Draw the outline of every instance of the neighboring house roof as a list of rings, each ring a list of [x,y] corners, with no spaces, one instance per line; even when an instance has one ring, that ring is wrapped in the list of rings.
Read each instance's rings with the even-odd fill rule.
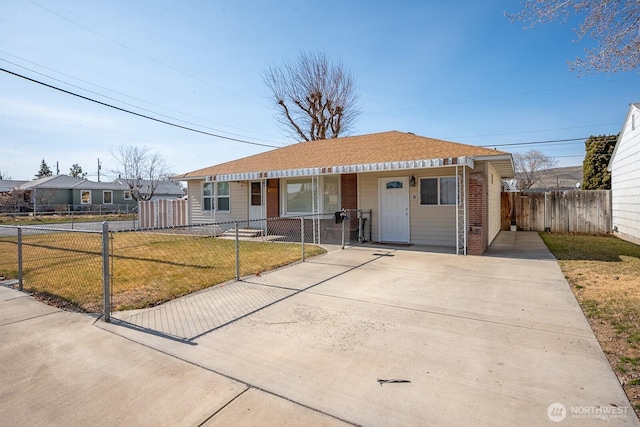
[[[0,178],[0,192],[9,192],[14,189],[20,187],[20,186],[29,181],[9,180],[1,180]]]
[[[22,184],[19,188],[23,190],[28,190],[41,188],[52,189],[69,189],[75,185],[83,181],[83,179],[79,178],[72,177],[67,175],[54,175],[56,176],[45,177],[26,182],[27,183]]]
[[[622,139],[625,129],[629,119],[636,110],[640,111],[640,103],[631,103],[624,121],[623,122],[622,129],[618,135],[618,139],[615,146],[610,159],[607,169],[610,173],[611,172],[614,159],[617,153],[619,144]],[[638,125],[640,126],[640,122]]]
[[[24,182],[19,188],[24,190],[39,189],[62,189],[105,190],[126,190],[127,188],[120,184],[112,182],[96,182],[85,179],[74,177],[67,175],[56,175],[54,176],[41,178],[31,181]]]
[[[158,181],[154,194],[160,196],[165,195],[169,195],[177,197],[180,197],[184,195],[184,192],[181,186],[177,183],[173,181],[168,180]],[[116,183],[120,183],[128,188],[128,184],[127,183],[131,180],[119,178],[113,181]],[[148,180],[141,180],[140,184],[144,188],[149,186],[153,183]]]
[[[303,175],[323,173],[343,173],[392,169],[411,169],[457,163],[460,159],[493,160],[498,171],[502,177],[513,177],[513,165],[511,154],[497,150],[435,139],[397,131],[380,133],[300,143],[179,175],[173,178],[184,180],[212,177],[222,180],[240,179],[244,173],[248,179],[275,176],[288,176],[287,171],[296,171]],[[390,164],[387,169],[384,164]],[[309,173],[303,172],[309,168]]]
[[[78,183],[73,186],[74,189],[91,190],[123,190],[123,191],[128,189],[127,187],[121,184],[113,182],[95,182],[87,180],[81,180],[83,181]]]

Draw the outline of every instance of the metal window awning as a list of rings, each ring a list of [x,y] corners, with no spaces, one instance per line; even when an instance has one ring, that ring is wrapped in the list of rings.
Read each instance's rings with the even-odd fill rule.
[[[261,172],[249,172],[222,174],[205,177],[209,181],[233,181],[256,180],[270,178],[282,178],[293,177],[316,176],[334,174],[359,173],[404,170],[408,170],[457,166],[465,166],[474,169],[474,160],[470,157],[455,157],[453,158],[443,158],[403,161],[372,163],[309,168],[302,168]]]

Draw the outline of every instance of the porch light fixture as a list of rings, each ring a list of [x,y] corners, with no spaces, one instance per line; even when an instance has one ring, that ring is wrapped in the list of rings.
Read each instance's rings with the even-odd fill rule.
[[[412,175],[410,178],[410,187],[415,187],[416,185],[416,177]]]

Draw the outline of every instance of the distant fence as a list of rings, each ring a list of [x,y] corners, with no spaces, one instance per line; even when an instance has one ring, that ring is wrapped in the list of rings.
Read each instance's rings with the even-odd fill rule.
[[[593,234],[606,234],[611,232],[612,225],[611,206],[611,190],[570,190],[568,191],[555,191],[540,193],[502,193],[502,230],[509,230],[513,224],[518,230],[562,232]]]
[[[181,199],[163,199],[151,201],[139,201],[139,228],[158,228],[182,226],[188,224],[188,204],[187,200]]]

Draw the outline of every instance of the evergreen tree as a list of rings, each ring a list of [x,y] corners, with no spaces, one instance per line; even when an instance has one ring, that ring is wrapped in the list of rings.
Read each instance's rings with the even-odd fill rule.
[[[600,136],[590,136],[585,143],[586,153],[583,163],[583,181],[582,188],[585,190],[611,189],[611,175],[607,168],[617,141],[617,135],[602,135]]]
[[[43,157],[38,173],[35,175],[36,179],[42,178],[45,177],[49,177],[53,175],[52,172]]]
[[[87,173],[83,172],[82,167],[77,164],[73,164],[71,168],[70,169],[70,176],[85,179],[87,175]]]

